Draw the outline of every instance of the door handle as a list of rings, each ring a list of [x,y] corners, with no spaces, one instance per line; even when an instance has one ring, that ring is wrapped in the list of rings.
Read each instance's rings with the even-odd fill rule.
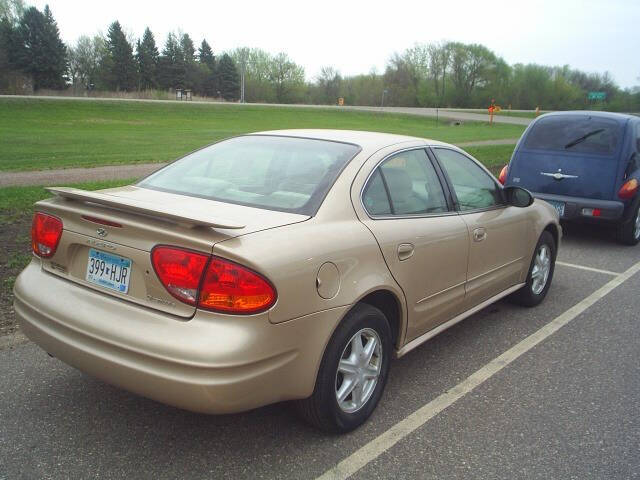
[[[487,233],[486,235],[486,231],[484,228],[480,227],[481,228],[476,228],[473,232],[473,238],[475,242],[480,242],[486,239]]]
[[[409,243],[399,244],[397,251],[398,257],[400,261],[406,260],[412,256],[413,256],[414,252],[414,245],[413,245]]]

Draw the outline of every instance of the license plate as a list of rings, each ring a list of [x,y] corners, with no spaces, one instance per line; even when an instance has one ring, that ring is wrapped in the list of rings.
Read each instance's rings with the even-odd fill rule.
[[[565,207],[565,203],[561,202],[553,201],[548,200],[548,204],[549,203],[555,208],[558,213],[559,217],[563,217],[564,215]]]
[[[131,260],[123,257],[93,249],[90,249],[88,259],[86,278],[88,282],[123,293],[128,293],[131,270]]]

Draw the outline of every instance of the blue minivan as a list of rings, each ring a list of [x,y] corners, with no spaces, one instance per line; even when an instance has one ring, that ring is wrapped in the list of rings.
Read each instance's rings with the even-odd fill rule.
[[[623,244],[634,245],[640,241],[640,196],[639,192],[640,172],[640,118],[629,115],[591,111],[571,111],[545,114],[534,120],[525,131],[516,146],[509,164],[503,168],[498,179],[506,186],[519,186],[528,189],[537,198],[543,199],[555,207],[561,220],[597,222],[616,225],[618,238]]]

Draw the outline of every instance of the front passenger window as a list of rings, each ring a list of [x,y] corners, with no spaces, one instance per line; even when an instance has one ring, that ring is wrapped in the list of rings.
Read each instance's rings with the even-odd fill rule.
[[[500,189],[492,177],[468,157],[454,150],[439,148],[435,148],[434,151],[438,159],[448,174],[458,200],[460,210],[465,211],[489,208],[504,204]]]

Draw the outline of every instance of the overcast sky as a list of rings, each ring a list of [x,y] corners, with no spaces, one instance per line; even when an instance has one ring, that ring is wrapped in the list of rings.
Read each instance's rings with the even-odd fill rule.
[[[161,50],[168,32],[180,30],[189,34],[197,45],[205,37],[216,53],[242,46],[257,47],[273,53],[283,51],[304,68],[308,79],[313,79],[323,65],[335,66],[343,75],[366,73],[373,68],[382,73],[390,56],[415,44],[446,40],[483,44],[510,63],[535,63],[547,65],[568,65],[589,72],[610,72],[621,87],[640,86],[640,0],[483,0],[389,1],[385,2],[344,0],[296,1],[273,0],[215,1],[184,1],[174,2],[127,0],[84,1],[58,0],[43,1],[25,0],[41,9],[48,3],[58,24],[64,41],[73,45],[80,35],[105,32],[112,21],[118,19],[128,33],[140,38],[146,26],[150,27]]]

